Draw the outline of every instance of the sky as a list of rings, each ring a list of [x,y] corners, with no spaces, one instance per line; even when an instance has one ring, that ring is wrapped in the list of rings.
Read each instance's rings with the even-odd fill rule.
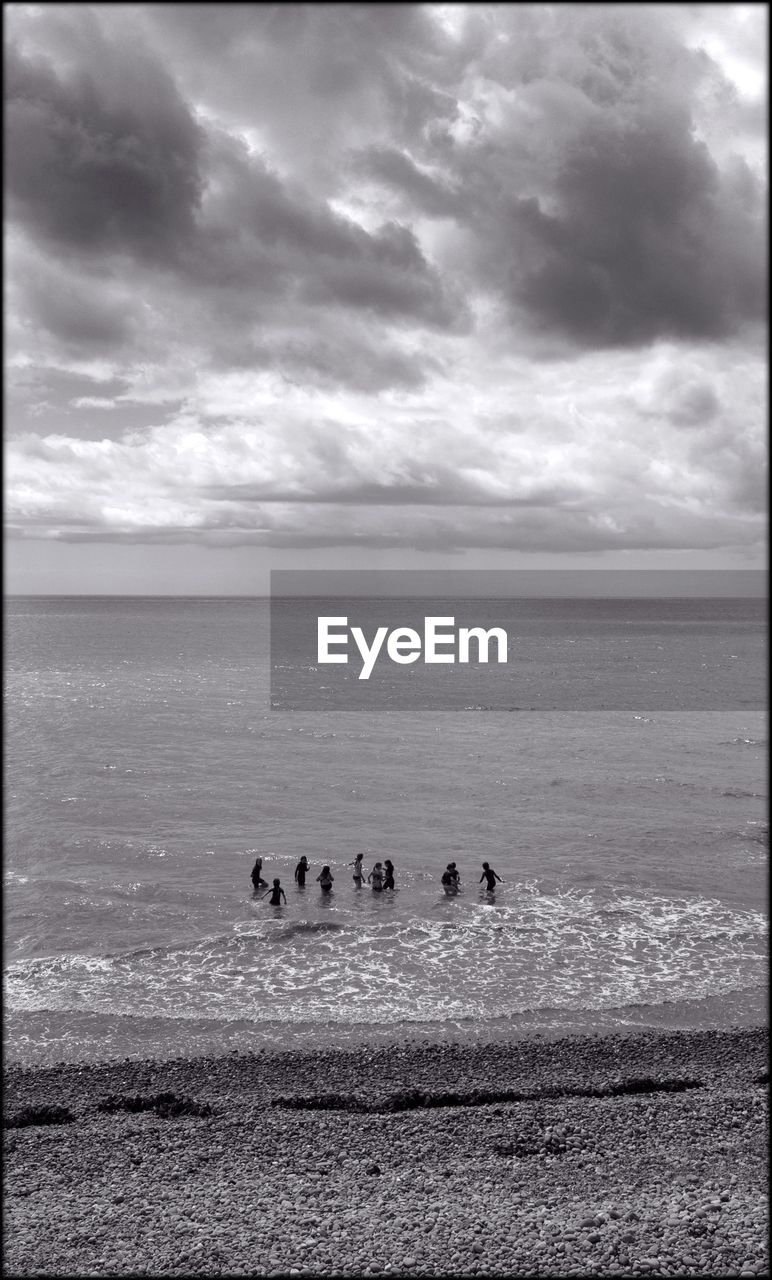
[[[6,589],[16,593],[249,594],[265,590],[269,568],[400,569],[749,569],[765,565],[766,477],[767,6],[763,5],[131,5],[5,5],[5,518]]]

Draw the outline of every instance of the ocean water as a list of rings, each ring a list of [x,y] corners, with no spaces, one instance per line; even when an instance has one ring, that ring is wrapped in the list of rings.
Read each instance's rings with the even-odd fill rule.
[[[646,635],[661,656],[658,679],[671,681],[673,711],[271,711],[268,696],[268,605],[258,600],[15,598],[6,607],[5,1031],[7,1059],[34,1062],[357,1042],[386,1037],[488,1037],[647,1025],[722,1026],[764,1019],[767,940],[766,723],[763,704],[765,605],[747,600],[649,602]],[[523,657],[543,673],[544,695],[575,625],[577,602],[550,603],[548,627],[528,626]],[[396,865],[397,892],[377,894],[354,886],[349,864],[361,849],[367,868],[389,856]],[[593,623],[595,669],[634,606],[619,600]],[[280,876],[288,903],[279,910],[253,898],[249,872],[259,852],[265,877]],[[737,707],[711,710],[711,671],[731,665]],[[462,893],[445,899],[439,877],[451,858],[460,866]],[[505,880],[492,898],[477,884],[485,858]],[[303,852],[313,868],[304,891],[293,885],[293,867]],[[325,862],[334,871],[334,892],[324,900],[314,879]],[[703,699],[678,697],[697,666]],[[610,665],[605,694],[625,674],[616,661]]]

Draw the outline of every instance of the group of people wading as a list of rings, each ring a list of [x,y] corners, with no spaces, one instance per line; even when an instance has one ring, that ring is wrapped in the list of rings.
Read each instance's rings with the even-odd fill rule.
[[[261,900],[270,895],[270,906],[280,906],[287,899],[279,878],[274,878],[270,888],[262,876],[262,858],[258,857],[250,873],[256,897],[262,887],[267,891],[260,895]],[[378,860],[366,877],[366,882],[375,893],[395,889],[394,864],[388,857],[382,862]],[[441,876],[441,883],[446,896],[455,896],[461,889],[460,876],[455,862],[450,862]],[[482,863],[483,871],[479,883],[486,882],[486,892],[494,893],[497,882],[503,883],[502,879],[489,865],[487,861]],[[324,865],[316,879],[323,897],[331,893],[334,879],[329,865]],[[363,863],[364,855],[360,852],[351,863],[347,864],[353,868],[353,879],[357,888],[361,889],[365,880]],[[309,870],[308,858],[302,855],[295,869],[294,880],[298,888],[304,888]]]

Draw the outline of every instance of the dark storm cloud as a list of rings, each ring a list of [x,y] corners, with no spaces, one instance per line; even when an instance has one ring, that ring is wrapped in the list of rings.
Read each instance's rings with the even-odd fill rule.
[[[29,319],[73,350],[88,349],[97,353],[125,345],[135,332],[138,318],[133,300],[127,300],[125,296],[116,297],[99,280],[74,278],[72,274],[47,271],[38,265],[28,264],[23,283],[23,309]]]
[[[166,271],[166,301],[188,310],[191,292],[209,308],[208,331],[213,313],[219,316],[218,330],[233,324],[230,342],[255,352],[258,368],[269,350],[280,356],[283,344],[244,339],[244,329],[282,326],[284,306],[291,300],[298,337],[287,349],[305,348],[308,367],[323,366],[326,345],[308,337],[317,326],[298,307],[322,314],[334,307],[394,322],[456,330],[466,323],[466,305],[428,262],[412,230],[391,220],[369,231],[341,215],[298,182],[282,179],[260,155],[221,129],[199,125],[165,71],[147,52],[126,50],[107,40],[94,22],[79,32],[79,57],[100,70],[60,69],[11,48],[7,68],[8,189],[11,215],[40,246],[73,250],[88,257],[94,272],[102,262],[106,276],[115,271],[115,256],[130,252],[139,266]],[[71,347],[79,337],[83,348],[119,340],[122,322],[114,315],[100,330],[98,305],[74,298],[71,319],[53,297],[49,306],[31,284],[25,310]],[[398,385],[419,385],[423,376],[416,360],[393,351],[382,336],[377,347],[364,345],[365,361],[350,377],[353,385],[383,386],[390,368]],[[143,290],[142,273],[135,277],[135,290]],[[146,278],[151,303],[155,280]],[[296,372],[305,361],[289,360]]]
[[[755,215],[756,187],[748,171],[746,192],[724,179],[704,144],[692,138],[686,118],[667,113],[639,118],[626,127],[604,117],[583,133],[562,165],[553,190],[560,212],[545,213],[537,200],[517,202],[512,209],[512,227],[519,255],[507,264],[510,300],[523,306],[537,324],[564,331],[584,345],[644,343],[660,335],[711,339],[731,333],[739,322],[763,317],[766,285],[760,268],[765,254],[761,220]]]
[[[740,156],[724,157],[720,165],[699,133],[701,122],[720,129],[728,118],[739,131],[748,125],[746,111],[714,62],[702,51],[685,48],[664,12],[661,22],[638,6],[510,6],[497,13],[471,10],[459,45],[466,50],[464,69],[472,88],[466,135],[440,128],[414,140],[413,154],[375,144],[356,156],[358,168],[430,217],[454,216],[473,238],[467,264],[481,285],[503,293],[516,324],[568,339],[584,348],[645,344],[656,338],[718,339],[765,315],[765,213],[762,183]],[[441,182],[423,172],[415,160],[443,172]]]
[[[11,46],[6,55],[6,179],[11,213],[60,247],[94,252],[129,249],[154,259],[169,253],[177,240],[191,232],[202,183],[198,167],[201,133],[167,75],[151,59],[102,39],[95,44],[90,64],[71,75],[59,74],[47,61],[28,58]]]
[[[353,236],[349,251],[322,265],[314,277],[310,274],[303,286],[304,297],[316,305],[336,303],[357,309],[362,308],[387,317],[412,318],[429,326],[448,329],[461,327],[466,319],[466,309],[460,298],[449,297],[437,273],[429,267],[411,230],[391,222],[382,228],[373,236]]]
[[[558,551],[755,545],[760,533],[763,385],[756,321],[764,316],[765,212],[757,103],[740,101],[722,65],[684,39],[693,7],[606,5],[225,5],[14,6],[6,122],[13,392],[41,442],[11,441],[9,503],[19,533],[98,541],[449,549],[471,547]],[[68,373],[91,382],[65,387],[56,379]]]
[[[466,309],[459,297],[446,287],[438,272],[428,263],[412,230],[391,220],[370,233],[298,185],[285,182],[260,158],[226,137],[213,135],[210,142],[212,193],[205,201],[197,238],[187,244],[184,254],[185,273],[210,285],[227,285],[236,293],[255,283],[276,296],[294,295],[316,307],[333,304],[442,328],[455,328],[465,322]]]
[[[462,331],[469,323],[466,296],[478,289],[504,296],[514,325],[587,347],[643,344],[658,337],[720,338],[764,314],[763,207],[758,180],[742,161],[720,167],[694,131],[694,104],[706,83],[725,106],[727,88],[707,55],[684,49],[673,30],[633,9],[583,6],[568,11],[540,6],[466,10],[455,40],[424,6],[191,6],[141,7],[136,16],[154,49],[126,41],[125,14],[113,19],[80,7],[51,21],[70,41],[58,65],[11,47],[6,63],[9,210],[38,238],[106,261],[124,250],[173,274],[183,308],[189,291],[199,291],[242,350],[280,351],[281,345],[243,336],[243,328],[274,326],[289,298],[309,308],[298,334],[330,307],[430,328]],[[367,229],[340,213],[314,187],[319,163],[340,180],[360,174],[399,195],[402,213]],[[454,220],[469,239],[441,275],[409,223],[414,215]],[[255,146],[192,111],[199,91],[278,144],[287,162],[280,173]],[[461,98],[471,103],[470,131],[457,133]],[[397,381],[412,377],[394,354]],[[167,55],[175,78],[159,63]]]

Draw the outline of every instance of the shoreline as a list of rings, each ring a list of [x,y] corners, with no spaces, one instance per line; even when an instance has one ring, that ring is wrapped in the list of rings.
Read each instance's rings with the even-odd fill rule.
[[[73,1122],[6,1129],[6,1275],[126,1274],[489,1275],[763,1274],[767,1271],[766,1170],[768,1030],[759,1026],[726,1030],[637,1032],[478,1044],[404,1042],[390,1046],[251,1053],[5,1069],[5,1117],[27,1106],[70,1107]],[[207,1114],[167,1117],[157,1111],[99,1111],[106,1098],[166,1095],[190,1099]]]
[[[524,1035],[508,1040],[447,1040],[419,1037],[349,1046],[326,1044],[313,1048],[273,1048],[202,1055],[183,1053],[171,1058],[113,1057],[93,1062],[63,1061],[48,1065],[28,1065],[12,1062],[4,1064],[4,1113],[59,1088],[68,1099],[88,1098],[108,1088],[151,1088],[157,1083],[193,1084],[211,1100],[239,1092],[251,1093],[256,1076],[264,1100],[286,1092],[290,1079],[301,1093],[321,1067],[333,1069],[339,1088],[366,1089],[383,1082],[382,1073],[388,1070],[389,1088],[394,1089],[412,1084],[431,1083],[440,1069],[447,1083],[468,1079],[470,1071],[483,1070],[489,1079],[526,1084],[531,1070],[554,1083],[576,1080],[601,1082],[626,1071],[702,1071],[710,1079],[723,1069],[748,1074],[738,1046],[757,1064],[757,1074],[766,1068],[762,1060],[769,1032],[765,1024],[748,1027],[688,1029],[630,1029],[616,1033]]]
[[[291,1021],[253,1022],[204,1018],[180,1020],[160,1015],[153,1017],[71,1011],[65,1015],[48,1011],[5,1011],[5,1066],[41,1067],[68,1064],[91,1065],[100,1061],[151,1058],[162,1062],[178,1056],[211,1058],[228,1053],[307,1053],[319,1048],[336,1048],[346,1052],[416,1043],[494,1044],[536,1039],[555,1041],[574,1036],[613,1036],[618,1034],[717,1031],[768,1025],[768,988],[759,986],[723,994],[680,999],[660,1004],[635,1004],[596,1009],[539,1009],[488,1018],[466,1018],[387,1023],[337,1022],[308,1023]],[[181,1024],[186,1044],[184,1055],[179,1050]]]

